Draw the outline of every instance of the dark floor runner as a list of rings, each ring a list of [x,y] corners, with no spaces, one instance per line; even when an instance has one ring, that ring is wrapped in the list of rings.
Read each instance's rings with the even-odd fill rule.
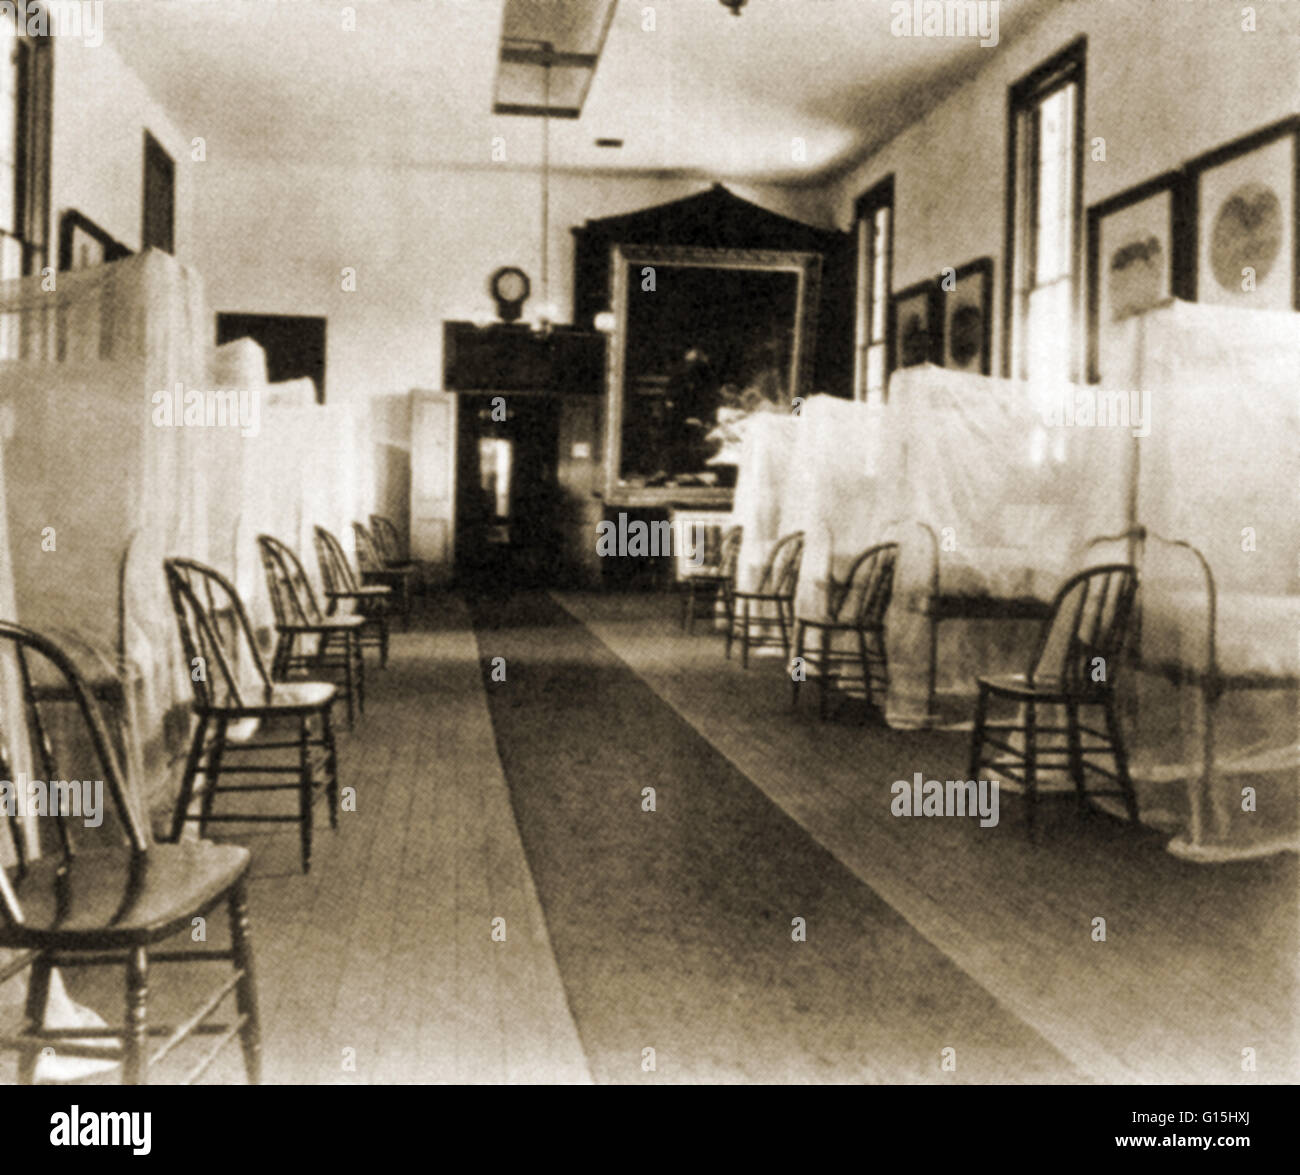
[[[499,753],[560,971],[593,1075],[597,1081],[1010,1082],[1085,1080],[1044,1038],[1000,1005],[777,807],[576,620],[545,595],[533,593],[470,602]],[[505,657],[506,681],[492,681],[488,667],[493,657]],[[655,789],[656,812],[642,811],[644,788]],[[792,941],[792,919],[806,924],[806,942]],[[944,1049],[954,1049],[956,1071],[943,1070]],[[643,1049],[654,1048],[654,1071],[643,1070]]]

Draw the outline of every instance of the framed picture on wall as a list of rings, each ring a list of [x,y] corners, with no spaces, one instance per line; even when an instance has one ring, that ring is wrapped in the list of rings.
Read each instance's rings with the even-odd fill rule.
[[[943,356],[943,322],[939,283],[934,278],[906,288],[893,296],[891,307],[893,317],[894,359],[895,369],[928,363],[941,363]]]
[[[993,271],[993,257],[982,257],[965,265],[939,280],[942,305],[942,365],[956,370],[987,375],[991,372],[991,318]]]
[[[1186,234],[1180,227],[1184,197],[1181,172],[1167,172],[1089,208],[1087,222],[1088,294],[1088,377],[1091,383],[1104,379],[1108,360],[1113,364],[1120,325],[1128,317],[1162,304],[1180,292]]]
[[[1300,309],[1300,224],[1297,219],[1297,168],[1300,157],[1300,115],[1264,129],[1192,161],[1187,168],[1195,195],[1196,243],[1193,293],[1197,301],[1276,310]]]
[[[60,271],[80,270],[118,260],[131,255],[131,251],[82,214],[74,210],[68,210],[61,215],[59,230],[59,254],[58,267]]]

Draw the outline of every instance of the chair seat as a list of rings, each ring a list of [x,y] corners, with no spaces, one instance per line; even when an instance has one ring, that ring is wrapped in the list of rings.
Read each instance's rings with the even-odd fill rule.
[[[313,634],[327,634],[358,629],[367,622],[368,618],[360,616],[335,616],[316,623],[290,623],[276,626],[279,633]]]
[[[244,703],[238,706],[232,702],[217,702],[208,712],[222,713],[229,717],[293,715],[318,711],[333,701],[338,693],[338,686],[332,682],[301,681],[297,682],[275,682],[269,696],[259,687],[245,689]]]
[[[777,593],[764,593],[735,589],[732,594],[737,598],[770,602],[791,602],[794,596]]]
[[[1002,695],[1037,701],[1072,701],[1082,704],[1104,704],[1109,696],[1106,692],[1094,690],[1084,692],[1072,691],[1059,679],[1054,677],[1040,678],[1031,683],[1025,673],[976,677],[978,684]]]
[[[864,633],[871,632],[884,632],[884,624],[859,624],[826,619],[814,619],[802,617],[796,617],[796,623],[805,627],[814,628],[835,632],[846,632],[859,631]]]
[[[360,599],[387,598],[393,593],[389,585],[375,585],[361,586],[356,588],[330,591],[326,591],[326,597],[347,599],[354,598]]]
[[[152,845],[138,861],[143,865],[133,894],[130,887],[131,853],[126,847],[82,853],[72,857],[64,882],[55,882],[63,861],[57,854],[31,862],[22,880],[14,879],[14,886],[26,923],[19,927],[0,927],[0,946],[22,949],[113,950],[157,942],[191,927],[191,919],[227,893],[247,872],[252,857],[245,847],[203,842]]]

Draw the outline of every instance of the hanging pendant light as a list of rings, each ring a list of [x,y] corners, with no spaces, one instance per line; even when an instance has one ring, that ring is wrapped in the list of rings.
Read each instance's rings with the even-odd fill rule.
[[[728,8],[731,12],[733,16],[740,16],[742,10],[747,2],[747,0],[720,0],[724,7]]]

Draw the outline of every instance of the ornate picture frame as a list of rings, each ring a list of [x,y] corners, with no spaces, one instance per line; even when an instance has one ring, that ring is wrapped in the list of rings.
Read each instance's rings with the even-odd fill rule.
[[[632,485],[622,481],[625,399],[638,382],[637,374],[627,372],[630,283],[630,273],[679,267],[793,273],[796,282],[787,385],[791,396],[811,394],[813,376],[822,261],[819,253],[778,250],[721,249],[689,246],[665,246],[618,244],[610,247],[612,305],[614,325],[607,351],[607,398],[604,440],[604,498],[607,504],[629,506],[678,504],[707,505],[730,502],[731,490],[709,486]]]

